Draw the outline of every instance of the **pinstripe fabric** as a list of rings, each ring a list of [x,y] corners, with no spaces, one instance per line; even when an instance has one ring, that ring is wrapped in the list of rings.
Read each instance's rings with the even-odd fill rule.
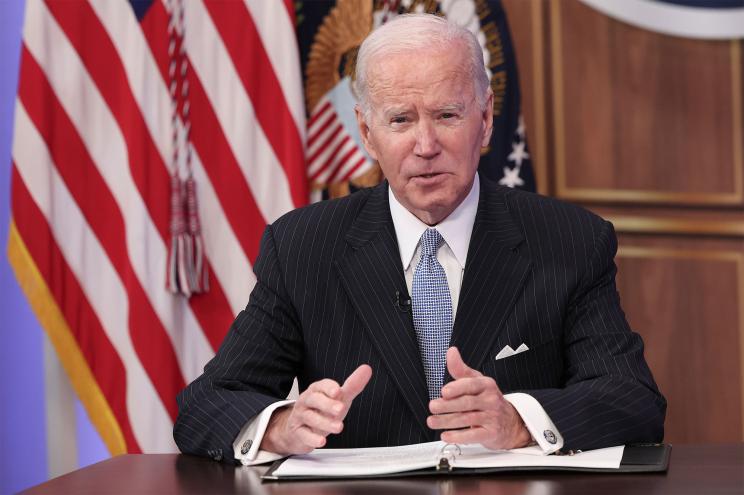
[[[397,306],[396,291],[407,292],[387,199],[387,183],[338,200],[319,203],[287,214],[265,230],[255,271],[258,281],[245,310],[239,314],[215,358],[206,365],[204,373],[178,396],[179,412],[173,435],[182,452],[207,455],[221,448],[229,462],[233,442],[243,424],[275,400],[285,397],[296,375],[301,389],[324,377],[342,382],[360,363],[372,365],[373,379],[351,406],[343,433],[328,437],[328,448],[395,445],[434,440],[439,436],[424,425],[428,410],[427,388],[410,312]],[[582,209],[533,194],[507,189],[481,178],[481,192],[452,339],[468,364],[495,378],[503,392],[527,391],[539,400],[564,437],[566,449],[585,449],[634,441],[660,441],[666,405],[643,358],[643,343],[626,323],[614,285],[616,240],[611,224]],[[492,358],[507,344],[514,348],[525,342],[531,350],[498,361]]]

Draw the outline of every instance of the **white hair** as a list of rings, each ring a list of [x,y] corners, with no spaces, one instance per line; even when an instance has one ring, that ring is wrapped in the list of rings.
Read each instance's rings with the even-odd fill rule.
[[[462,43],[470,55],[466,60],[469,74],[473,81],[476,101],[481,110],[485,109],[488,90],[490,86],[481,48],[475,36],[468,30],[443,17],[431,14],[403,14],[375,29],[362,43],[358,52],[355,70],[355,80],[353,88],[366,121],[369,117],[370,109],[368,76],[369,66],[376,58],[425,49],[437,48],[443,49],[457,43]]]

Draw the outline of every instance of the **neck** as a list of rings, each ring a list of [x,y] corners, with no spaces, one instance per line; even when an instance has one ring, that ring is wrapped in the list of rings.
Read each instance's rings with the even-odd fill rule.
[[[417,210],[409,209],[409,211],[421,221],[430,227],[435,226],[448,217],[457,206],[456,204],[455,206],[451,208],[434,211]]]

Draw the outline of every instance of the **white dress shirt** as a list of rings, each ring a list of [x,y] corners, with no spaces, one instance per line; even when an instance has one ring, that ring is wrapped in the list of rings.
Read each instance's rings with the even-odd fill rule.
[[[410,295],[412,289],[413,275],[420,258],[420,239],[426,228],[436,228],[445,240],[438,250],[437,258],[444,269],[447,279],[453,307],[453,322],[456,317],[457,308],[467,257],[468,248],[478,207],[480,187],[478,174],[476,174],[472,188],[464,200],[450,215],[435,226],[425,224],[398,202],[391,189],[388,195],[391,214],[396,234],[407,287]],[[538,401],[526,393],[504,394],[504,398],[512,404],[520,415],[532,437],[547,455],[563,447],[563,438]],[[280,401],[269,406],[244,426],[233,444],[235,457],[244,465],[251,465],[274,461],[282,456],[258,449],[274,409],[293,403],[293,401]],[[544,432],[551,431],[555,436],[555,443],[548,442]]]
[[[479,196],[479,181],[476,173],[473,185],[468,195],[450,215],[435,226],[430,226],[424,223],[399,203],[393,192],[389,190],[389,205],[397,239],[408,292],[411,295],[414,272],[419,262],[421,253],[420,244],[420,239],[426,229],[430,227],[436,228],[443,237],[444,242],[437,251],[437,259],[444,269],[450,292],[452,304],[453,322],[456,315],[469,244],[477,211]]]

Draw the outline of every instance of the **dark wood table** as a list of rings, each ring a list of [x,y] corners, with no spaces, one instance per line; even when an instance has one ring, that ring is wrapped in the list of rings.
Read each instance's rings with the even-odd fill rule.
[[[119,456],[54,479],[23,492],[27,494],[163,494],[172,493],[191,494],[224,493],[285,494],[387,494],[398,493],[411,495],[460,494],[528,495],[579,494],[744,494],[744,444],[722,445],[674,445],[668,473],[628,474],[531,472],[519,474],[500,474],[485,476],[443,476],[381,480],[297,482],[262,482],[260,477],[267,467],[233,467],[202,458],[174,454],[128,455]]]

